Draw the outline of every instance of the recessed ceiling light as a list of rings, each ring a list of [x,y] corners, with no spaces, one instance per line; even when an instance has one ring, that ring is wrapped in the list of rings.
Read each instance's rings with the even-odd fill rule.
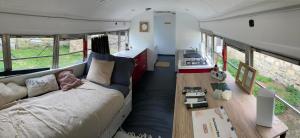
[[[152,9],[153,8],[147,8],[144,10],[148,11]]]

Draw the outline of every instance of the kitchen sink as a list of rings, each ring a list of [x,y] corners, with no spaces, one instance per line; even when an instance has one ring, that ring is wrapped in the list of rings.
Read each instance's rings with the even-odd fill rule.
[[[185,58],[201,58],[202,57],[198,52],[197,50],[185,50],[183,56]]]

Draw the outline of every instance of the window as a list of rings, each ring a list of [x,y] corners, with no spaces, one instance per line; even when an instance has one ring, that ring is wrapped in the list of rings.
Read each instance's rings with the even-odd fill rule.
[[[119,52],[119,32],[108,32],[107,35],[108,35],[109,43],[110,50],[110,54],[113,54]]]
[[[237,72],[237,69],[235,68],[238,68],[239,64],[240,61],[245,63],[245,53],[244,53],[229,46],[227,46],[227,69],[230,74],[235,77]]]
[[[2,44],[2,37],[0,37],[0,72],[3,72],[4,70],[4,66],[3,57]]]
[[[110,54],[113,54],[118,52],[123,51],[126,49],[126,44],[130,43],[129,42],[129,32],[127,31],[118,31],[116,32],[106,32],[107,36],[108,35],[110,51]],[[104,33],[100,34],[92,35],[88,36],[88,44],[89,54],[91,50],[91,39],[94,37],[98,37],[105,34],[106,33]]]
[[[254,52],[254,68],[256,68],[257,69],[259,73],[256,78],[259,83],[260,83],[268,89],[275,92],[276,94],[293,106],[297,107],[299,111],[300,109],[300,66],[284,61],[280,59],[263,54],[258,52]]]
[[[213,37],[209,35],[207,35],[207,39],[206,52],[206,56],[208,60],[212,63],[213,63]]]
[[[204,33],[202,33],[201,37],[202,37],[201,41],[202,39],[201,46],[201,52],[202,56],[205,55],[206,55],[206,34]]]
[[[59,52],[59,67],[65,67],[76,64],[83,62],[83,39],[76,39],[74,40],[68,40],[60,41]]]
[[[222,55],[223,43],[223,39],[222,39],[218,37],[214,37],[214,43],[215,41],[214,46],[214,58],[216,62],[216,63],[218,66],[220,70],[223,70],[223,60]]]
[[[34,69],[39,68],[51,68],[52,66],[53,46],[53,38],[34,38],[36,37],[30,38],[25,38],[11,37],[10,40],[11,55],[12,63],[12,70]]]
[[[119,51],[124,51],[126,48],[126,44],[127,46],[129,42],[128,31],[124,31],[120,32],[120,44]]]

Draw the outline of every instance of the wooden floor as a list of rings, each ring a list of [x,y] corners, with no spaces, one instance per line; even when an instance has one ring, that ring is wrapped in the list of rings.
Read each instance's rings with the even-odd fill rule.
[[[208,91],[207,99],[209,104],[209,108],[213,108],[223,106],[229,117],[233,126],[236,130],[237,136],[242,138],[246,137],[248,138],[267,137],[265,138],[276,137],[282,135],[282,136],[286,133],[288,129],[286,125],[280,121],[277,117],[275,117],[274,124],[272,128],[268,128],[256,125],[256,99],[253,95],[249,95],[241,90],[235,83],[233,78],[229,75],[225,81],[229,86],[233,94],[232,99],[228,101],[222,100],[217,100],[212,97],[212,93],[213,91],[210,85],[213,82],[217,82],[211,78],[209,73],[202,73],[200,74],[177,74],[176,91],[174,112],[173,131],[173,138],[193,138],[193,127],[191,115],[191,110],[189,110],[185,107],[184,102],[185,97],[181,93],[184,87],[189,86],[191,87],[196,86],[200,86]],[[192,109],[195,110],[201,110],[199,109]]]

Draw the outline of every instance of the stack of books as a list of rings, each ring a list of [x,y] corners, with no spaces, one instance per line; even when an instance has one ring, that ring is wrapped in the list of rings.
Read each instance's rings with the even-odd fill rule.
[[[206,95],[207,91],[206,89],[202,89],[201,87],[184,87],[184,90],[183,88],[182,94],[185,94],[185,105],[188,106],[186,107],[190,109],[197,108],[201,108],[208,107],[208,103],[206,99]]]

